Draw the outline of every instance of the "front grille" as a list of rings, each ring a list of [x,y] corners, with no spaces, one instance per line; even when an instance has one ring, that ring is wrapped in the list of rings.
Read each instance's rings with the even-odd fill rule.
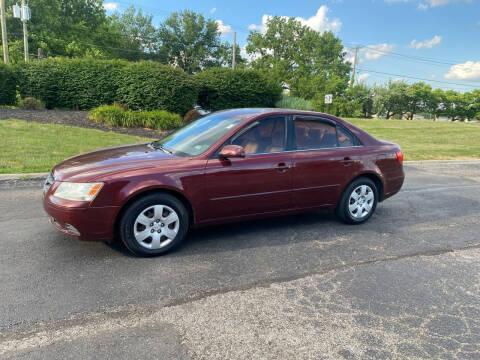
[[[53,176],[52,172],[50,172],[46,179],[44,184],[43,187],[43,193],[44,197],[45,195],[51,186],[54,182],[55,181]]]

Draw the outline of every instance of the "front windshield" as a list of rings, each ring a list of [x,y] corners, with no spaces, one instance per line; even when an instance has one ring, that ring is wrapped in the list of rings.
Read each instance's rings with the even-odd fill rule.
[[[162,147],[167,151],[179,156],[195,156],[203,153],[228,132],[237,126],[246,119],[258,113],[258,111],[246,110],[240,111],[226,111],[213,113],[197,120],[173,132],[161,139],[152,143],[153,147]]]

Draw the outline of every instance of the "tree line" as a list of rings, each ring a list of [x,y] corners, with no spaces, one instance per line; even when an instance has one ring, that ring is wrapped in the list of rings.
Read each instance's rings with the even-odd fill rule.
[[[421,82],[410,85],[403,81],[391,81],[384,85],[368,86],[362,82],[349,87],[352,65],[346,58],[346,52],[341,40],[329,31],[320,33],[292,18],[274,16],[268,20],[264,32],[252,31],[248,36],[245,51],[248,58],[242,57],[238,45],[235,53],[237,69],[254,69],[265,73],[269,78],[288,89],[291,96],[302,98],[311,103],[314,110],[329,112],[339,116],[359,116],[370,117],[374,115],[387,118],[412,118],[417,114],[429,113],[435,119],[443,116],[453,120],[469,120],[480,117],[480,90],[462,93],[451,90],[432,89],[429,85]],[[210,68],[230,66],[233,54],[231,43],[223,41],[217,22],[193,11],[187,10],[173,13],[158,25],[154,25],[153,16],[131,6],[123,11],[107,15],[102,0],[36,0],[29,3],[32,16],[28,24],[30,49],[42,49],[41,53],[53,57],[109,59],[123,59],[131,61],[149,60],[178,67],[191,74]],[[12,6],[17,0],[7,0],[7,22],[12,62],[21,62],[23,58],[23,38],[20,21],[12,17]],[[324,94],[333,94],[333,104],[324,104]]]

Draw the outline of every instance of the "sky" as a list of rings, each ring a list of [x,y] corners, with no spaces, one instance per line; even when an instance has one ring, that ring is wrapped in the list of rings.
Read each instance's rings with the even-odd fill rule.
[[[347,57],[353,60],[353,48],[360,45],[357,78],[369,84],[380,84],[391,80],[404,80],[408,82],[425,81],[435,88],[452,89],[459,91],[467,91],[480,87],[480,0],[327,0],[321,1],[299,0],[294,1],[250,0],[233,1],[205,0],[200,1],[182,0],[163,2],[152,0],[105,0],[104,5],[108,12],[121,11],[131,5],[153,15],[156,26],[173,12],[185,9],[193,10],[217,21],[223,39],[232,42],[234,30],[237,34],[237,41],[242,49],[250,31],[263,31],[265,22],[273,15],[294,17],[306,25],[319,32],[331,30],[341,39],[347,52]]]

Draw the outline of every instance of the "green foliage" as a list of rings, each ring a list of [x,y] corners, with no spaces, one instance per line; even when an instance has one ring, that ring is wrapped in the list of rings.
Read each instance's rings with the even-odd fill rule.
[[[197,87],[192,77],[187,74],[180,69],[152,62],[129,63],[128,68],[119,75],[119,86],[117,92],[117,100],[127,105],[129,109],[138,110],[146,110],[163,109],[175,113],[184,114],[193,107],[197,98]]]
[[[34,97],[43,101],[47,108],[90,109],[105,103],[111,103],[115,100],[118,83],[117,76],[128,67],[128,63],[124,61],[93,60],[94,59],[48,59],[36,62],[20,63],[15,66],[18,76],[19,91],[22,97]]]
[[[19,90],[22,97],[34,97],[43,101],[47,108],[88,109],[107,103],[112,103],[117,100],[134,110],[148,110],[161,109],[182,114],[192,108],[196,100],[197,90],[194,80],[180,69],[152,62],[129,63],[121,60],[95,60],[88,58],[84,59],[49,59],[35,62],[21,63],[15,66],[18,79]]]
[[[11,67],[7,66],[0,62],[0,105],[16,105],[16,77],[14,72]]]
[[[214,20],[210,19],[206,20],[203,15],[195,13],[194,11],[186,10],[182,12],[175,12],[170,15],[160,27],[159,32],[159,39],[162,44],[161,52],[169,64],[176,64],[185,71],[191,74],[196,72],[207,66],[212,66],[211,61],[220,45],[218,26]]]
[[[159,130],[169,130],[181,126],[183,122],[180,116],[163,110],[139,111],[126,110],[117,106],[104,105],[91,110],[88,116],[92,120],[113,126],[126,127],[141,127]]]
[[[290,109],[307,110],[313,110],[313,105],[311,101],[301,98],[285,94],[282,94],[281,99],[275,103],[275,107],[280,108]]]
[[[40,110],[45,108],[45,105],[39,100],[35,98],[31,97],[27,97],[25,98],[20,100],[19,102],[19,106],[21,109],[30,110]]]
[[[161,60],[159,53],[159,45],[158,32],[156,28],[153,24],[153,15],[143,13],[141,9],[137,11],[133,4],[121,13],[115,13],[110,17],[111,23],[111,30],[114,34],[118,34],[118,39],[121,43],[121,49],[115,49],[121,57],[130,60],[138,60],[142,59]]]
[[[76,57],[85,56],[108,57],[111,52],[105,45],[119,48],[118,37],[109,36],[109,21],[106,16],[102,0],[36,0],[28,3],[33,15],[28,23],[30,49],[42,48],[44,52],[54,56],[65,56]],[[19,2],[15,0],[6,0],[8,34],[11,47],[11,56],[12,62],[21,62],[23,58],[23,38],[20,20],[12,17],[12,5]]]
[[[326,110],[323,104],[324,94],[333,94],[335,100],[343,95],[345,90],[347,89],[351,67],[349,63],[345,62],[345,53],[341,41],[331,32],[318,33],[295,19],[276,16],[268,20],[266,32],[262,33],[256,32],[251,32],[247,39],[248,43],[246,49],[253,58],[251,65],[255,69],[259,69],[268,72],[268,76],[279,82],[284,82],[289,85],[292,95],[314,100],[317,110]]]
[[[204,108],[213,111],[230,108],[251,107],[273,107],[280,96],[282,90],[281,86],[270,79],[262,72],[254,70],[233,70],[226,68],[213,68],[200,72],[194,76],[199,86],[198,104]]]

